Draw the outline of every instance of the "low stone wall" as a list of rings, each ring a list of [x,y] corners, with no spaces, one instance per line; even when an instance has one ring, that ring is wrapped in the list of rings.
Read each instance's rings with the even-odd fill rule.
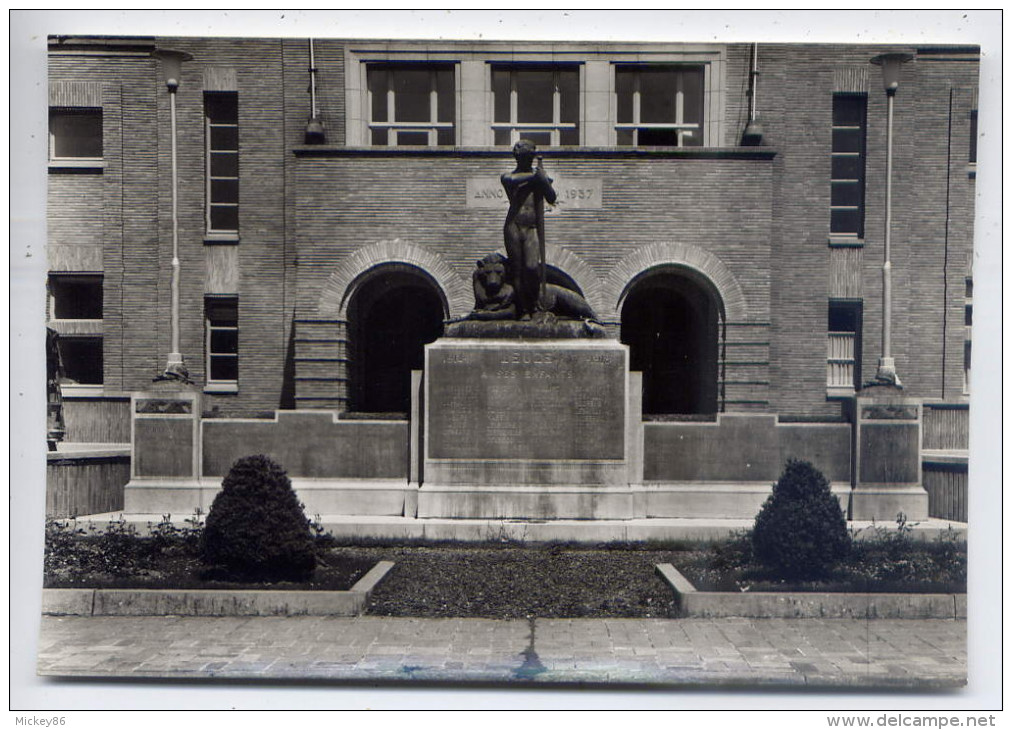
[[[129,395],[108,395],[96,396],[73,394],[65,392],[63,396],[63,413],[66,435],[64,441],[75,443],[129,443],[131,428]]]
[[[844,423],[783,423],[774,415],[719,414],[714,422],[644,422],[644,482],[773,482],[778,478],[787,459],[798,458],[812,462],[831,482],[849,483],[851,478],[851,425]]]
[[[721,618],[730,617],[765,618],[934,619],[965,619],[967,615],[966,594],[777,592],[698,592],[691,583],[670,564],[657,565],[657,571],[677,595],[682,617],[703,618]]]
[[[407,420],[391,421],[339,420],[334,412],[278,411],[274,419],[204,419],[201,424],[202,434],[202,477],[223,477],[237,459],[254,454],[265,454],[281,464],[292,478],[323,479],[358,479],[407,480],[409,472],[409,424]]]
[[[930,517],[961,522],[968,522],[968,468],[965,458],[961,463],[957,462],[947,463],[939,461],[924,461],[922,471],[923,485],[928,494],[928,509]]]
[[[395,564],[389,561],[380,561],[348,591],[196,590],[126,589],[44,589],[42,612],[48,615],[100,616],[146,616],[169,615],[194,616],[271,616],[324,615],[353,616],[361,614],[375,586]]]

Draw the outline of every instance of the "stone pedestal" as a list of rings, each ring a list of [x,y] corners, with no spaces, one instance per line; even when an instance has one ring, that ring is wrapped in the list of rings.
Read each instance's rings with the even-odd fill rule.
[[[928,496],[921,484],[921,437],[923,408],[921,400],[904,396],[901,390],[890,387],[872,387],[864,390],[855,399],[854,427],[855,433],[855,486],[852,496],[852,519],[893,522],[901,512],[909,522],[928,518]]]
[[[423,480],[418,499],[418,517],[561,519],[633,518],[633,496],[629,484],[641,480],[639,388],[631,392],[627,347],[613,340],[533,340],[444,338],[426,347],[424,377],[422,446]]]
[[[124,492],[124,510],[129,513],[173,512],[190,515],[195,506],[206,508],[200,477],[200,429],[201,407],[200,394],[194,387],[172,382],[164,382],[153,386],[151,390],[131,394],[131,478]]]

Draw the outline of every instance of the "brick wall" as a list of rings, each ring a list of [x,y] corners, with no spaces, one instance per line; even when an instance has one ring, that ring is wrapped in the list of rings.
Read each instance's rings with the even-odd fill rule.
[[[513,163],[507,151],[403,154],[341,152],[299,153],[310,108],[307,40],[165,39],[158,45],[191,52],[178,94],[183,353],[196,382],[204,383],[203,296],[205,292],[203,78],[209,67],[234,74],[240,100],[240,236],[237,253],[241,361],[239,394],[208,394],[204,403],[226,415],[256,413],[294,404],[294,319],[313,316],[331,274],[364,245],[400,238],[441,258],[466,288],[475,257],[500,248],[503,211],[466,208],[463,183],[469,176],[495,179]],[[839,73],[868,74],[868,113],[866,237],[860,256],[837,257],[837,266],[860,266],[864,311],[864,374],[873,374],[880,352],[885,96],[869,59],[881,49],[869,46],[760,45],[758,107],[771,156],[632,156],[589,151],[547,157],[548,172],[557,177],[600,177],[604,182],[604,209],[569,211],[549,219],[547,241],[585,264],[592,281],[601,282],[644,246],[688,244],[715,255],[733,274],[746,300],[750,326],[762,328],[761,337],[734,336],[771,363],[747,379],[770,383],[741,391],[786,416],[834,417],[840,407],[825,396],[826,309],[834,255],[828,244],[831,98]],[[102,174],[50,174],[49,230],[53,268],[72,270],[101,247],[105,289],[105,379],[108,390],[143,389],[164,366],[169,344],[171,231],[168,97],[153,59],[136,53],[99,56],[51,56],[53,81],[98,84],[104,111],[105,159]],[[969,111],[974,107],[977,64],[925,53],[908,66],[896,102],[893,347],[899,373],[911,395],[958,400],[962,386],[963,288],[972,237],[973,179],[967,174]],[[332,146],[346,141],[344,44],[320,40],[316,50],[318,106]],[[724,145],[736,145],[746,122],[750,44],[733,44],[726,48]]]

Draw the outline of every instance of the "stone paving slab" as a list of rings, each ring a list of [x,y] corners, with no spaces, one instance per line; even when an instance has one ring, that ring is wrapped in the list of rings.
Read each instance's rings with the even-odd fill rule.
[[[893,620],[813,619],[539,619],[531,621],[365,617],[43,617],[38,662],[40,675],[110,678],[114,677],[301,678],[317,680],[372,680],[520,683],[787,685],[917,688],[956,687],[966,684],[966,621],[958,619]]]

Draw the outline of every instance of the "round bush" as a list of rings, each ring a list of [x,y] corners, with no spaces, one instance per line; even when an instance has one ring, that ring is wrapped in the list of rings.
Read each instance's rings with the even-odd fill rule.
[[[755,557],[760,564],[786,579],[812,579],[826,576],[850,550],[851,539],[841,507],[837,499],[831,492],[829,483],[825,476],[808,462],[791,459],[756,518],[752,536]]]
[[[265,455],[255,455],[238,460],[223,481],[222,490],[215,498],[207,517],[201,541],[201,558],[204,563],[223,569],[231,579],[247,581],[304,581],[310,578],[315,567],[314,545],[309,522],[284,470]]]

